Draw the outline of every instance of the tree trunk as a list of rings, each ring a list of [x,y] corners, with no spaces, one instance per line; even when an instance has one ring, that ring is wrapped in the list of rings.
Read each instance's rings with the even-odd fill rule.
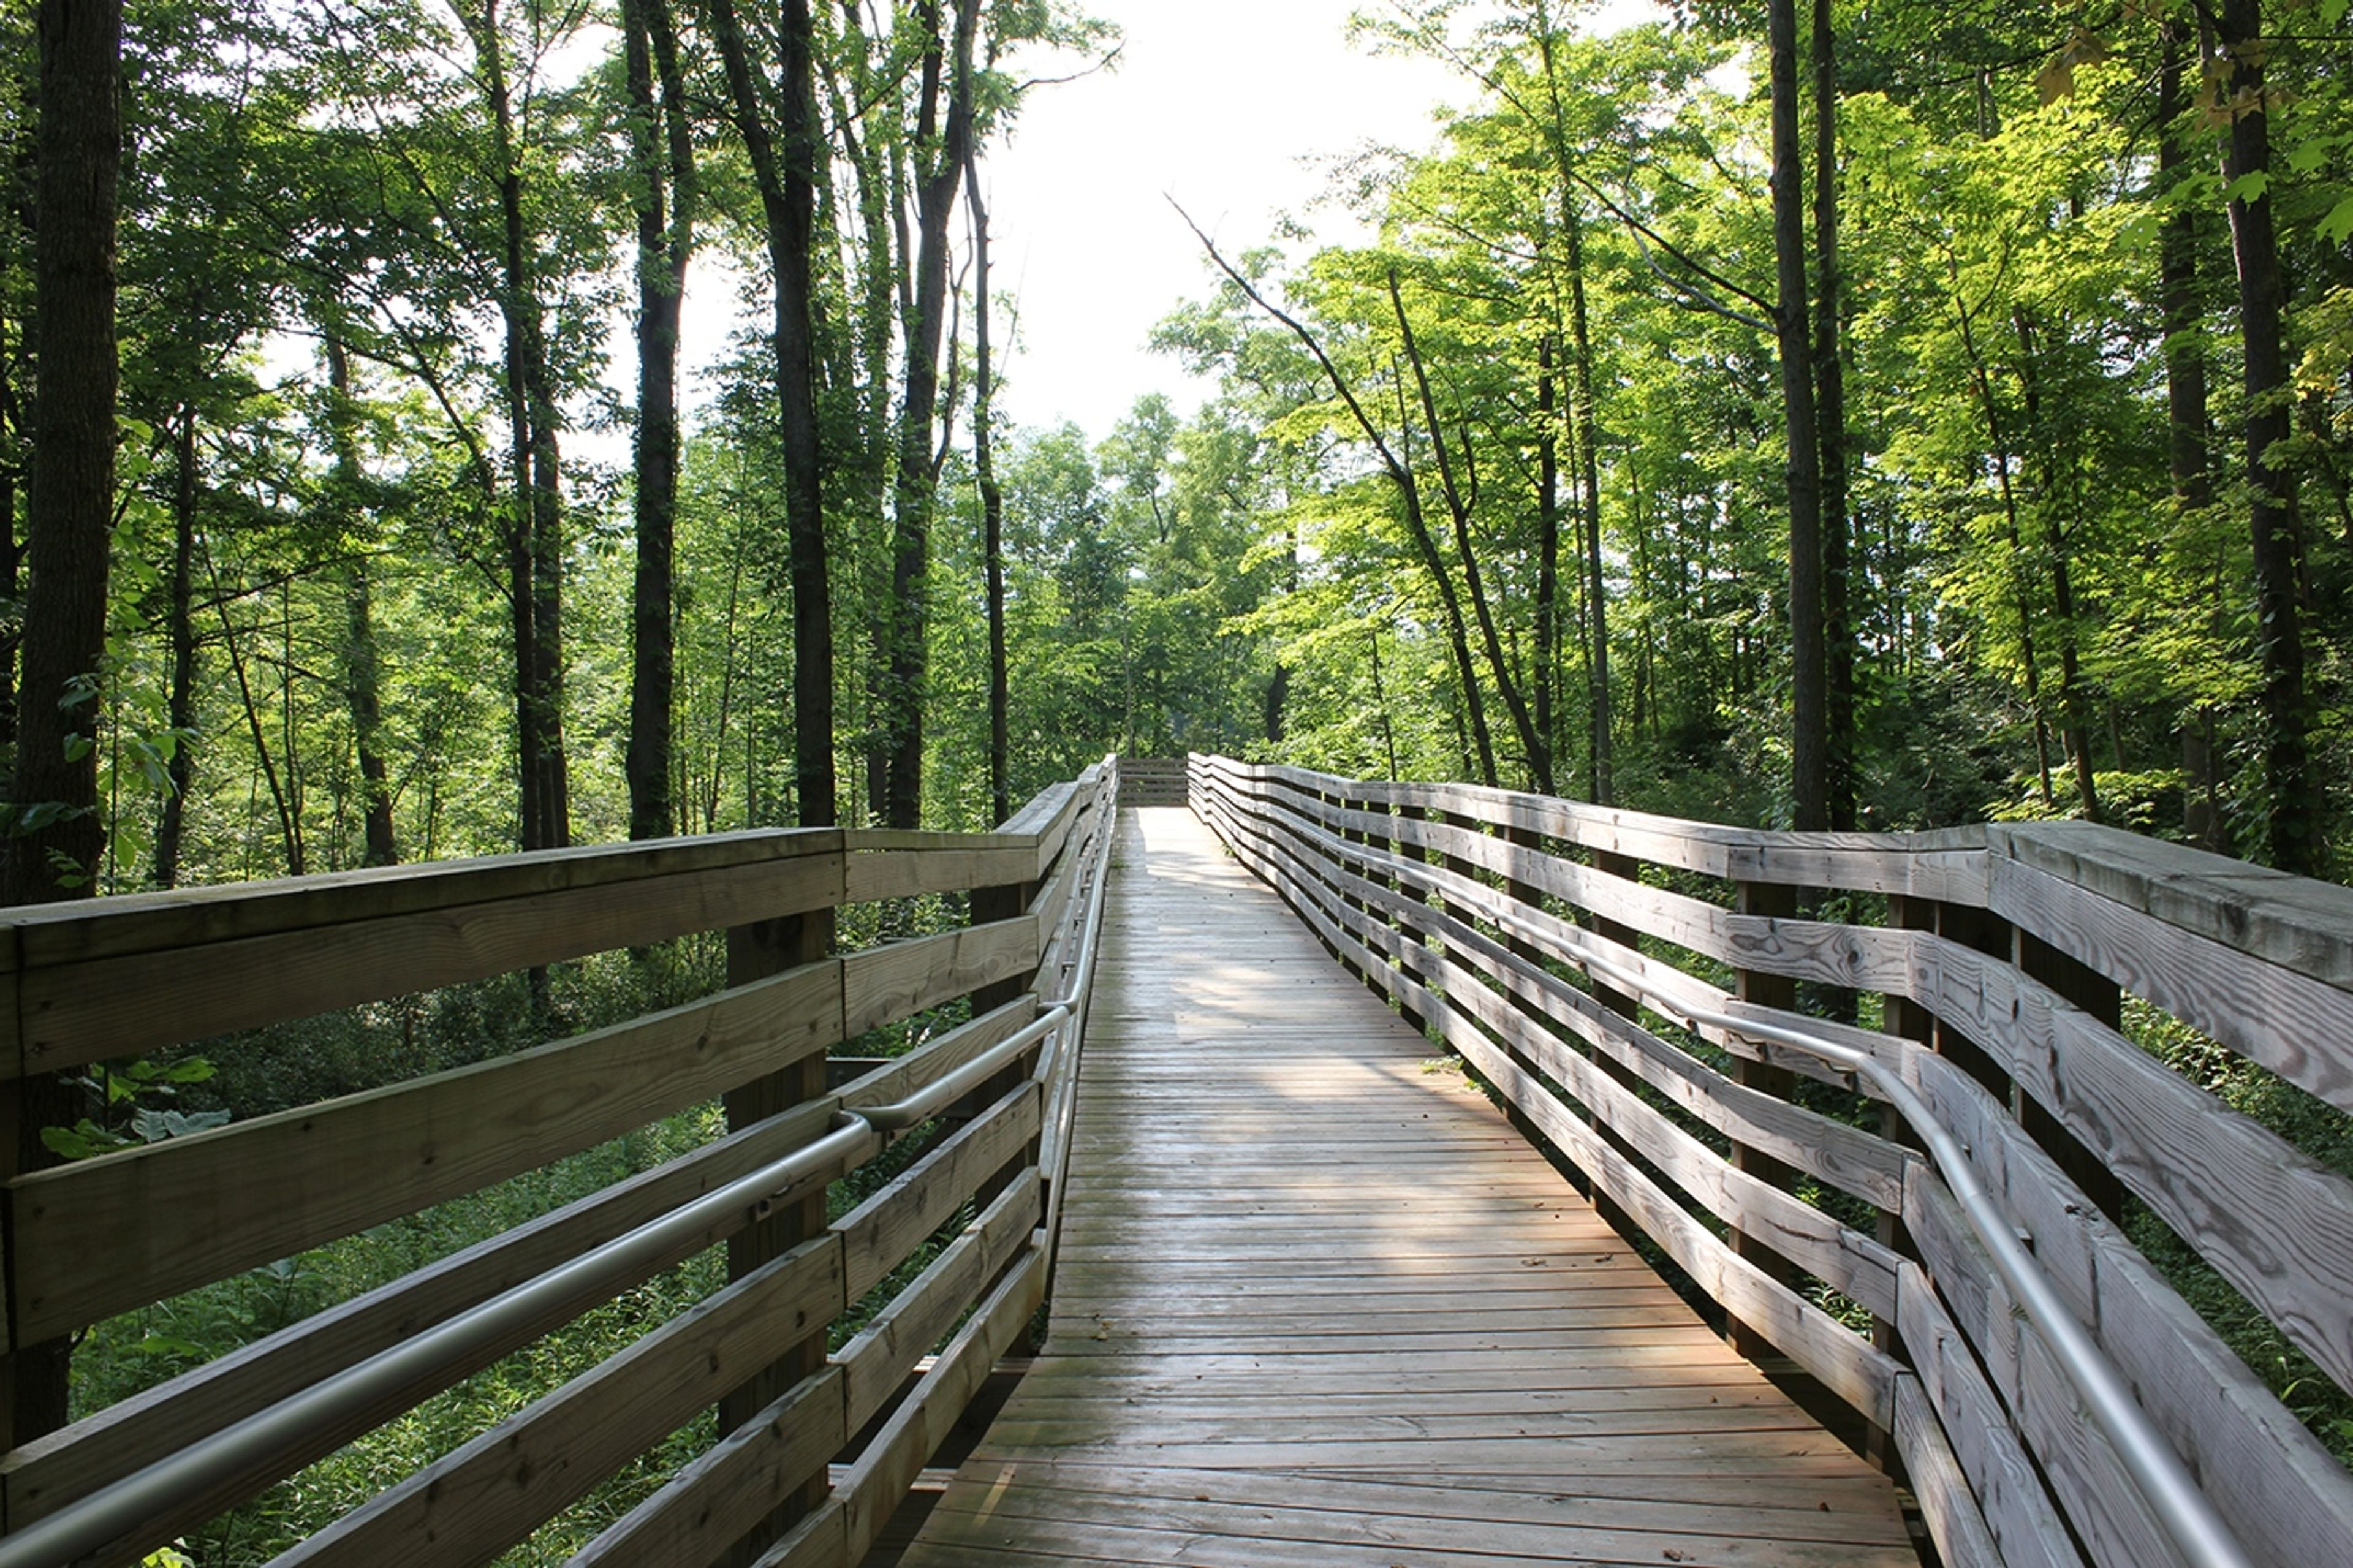
[[[560,847],[568,843],[568,783],[563,729],[562,519],[554,405],[522,205],[522,163],[499,25],[498,0],[482,0],[480,10],[465,17],[493,136],[501,225],[500,306],[505,336],[503,363],[512,467],[507,551],[517,714],[519,838],[523,850]]]
[[[948,229],[955,197],[969,152],[972,126],[973,51],[979,0],[955,0],[951,37],[943,55],[937,0],[926,0],[919,8],[929,37],[916,141],[916,239],[913,314],[906,325],[907,358],[894,494],[890,654],[884,689],[889,767],[884,798],[886,825],[907,829],[920,826],[928,647],[927,612],[929,536],[936,489],[934,431],[940,384],[940,355],[947,306]]]
[[[0,601],[19,602],[24,549],[17,530],[17,502],[20,476],[16,463],[0,464]],[[21,648],[21,618],[14,626],[0,627],[0,747],[13,747],[16,740],[18,704],[17,666]],[[0,317],[0,431],[21,443],[26,432],[16,388],[5,374],[8,359],[5,317]],[[0,870],[0,881],[5,881],[5,870]]]
[[[192,620],[194,557],[197,496],[195,417],[194,407],[183,407],[176,437],[174,505],[174,558],[167,585],[167,633],[170,647],[167,721],[174,735],[167,773],[167,786],[154,843],[153,879],[159,888],[176,888],[184,839],[185,797],[192,780],[196,643]]]
[[[331,332],[325,337],[331,402],[329,418],[335,459],[336,508],[342,519],[349,557],[343,572],[346,620],[344,684],[353,728],[364,807],[364,866],[390,866],[399,861],[386,763],[383,752],[378,651],[373,626],[371,564],[351,524],[361,502],[363,474],[355,433],[348,357],[341,339]]]
[[[1464,590],[1470,600],[1487,664],[1519,739],[1534,788],[1538,794],[1553,793],[1550,751],[1535,725],[1520,681],[1504,653],[1484,586],[1470,524],[1475,503],[1474,475],[1467,471],[1459,481],[1423,361],[1402,302],[1398,273],[1391,268],[1388,279],[1388,292],[1430,435],[1441,497],[1448,512],[1463,574]],[[1466,434],[1462,458],[1467,468],[1472,451]]]
[[[984,568],[988,649],[988,773],[992,824],[1003,824],[1009,816],[1009,694],[1005,614],[1005,577],[1002,531],[1003,497],[994,468],[994,379],[990,330],[990,268],[987,213],[980,189],[976,155],[967,147],[965,184],[974,248],[976,374],[974,424],[974,462],[983,516]]]
[[[684,282],[692,244],[693,173],[691,127],[686,119],[675,29],[667,0],[624,0],[622,6],[637,220],[638,403],[635,462],[636,563],[632,605],[633,655],[629,732],[624,767],[630,796],[629,833],[632,839],[660,837],[678,830],[670,788],[674,704],[674,541],[680,457],[676,370]]]
[[[117,181],[121,150],[120,0],[39,0],[36,22],[38,46],[37,173],[38,224],[34,240],[37,382],[33,400],[33,463],[27,501],[29,577],[24,608],[23,673],[5,896],[8,904],[41,903],[88,895],[102,848],[94,751],[98,671],[104,647],[119,371],[115,332]],[[14,1389],[8,1442],[19,1445],[66,1424],[70,1342],[61,1338],[16,1349],[9,1362]],[[75,1120],[77,1093],[61,1075],[28,1076],[16,1090],[17,1171],[55,1164],[39,1131]]]
[[[2209,456],[2207,374],[2198,285],[2198,208],[2183,202],[2166,217],[2160,238],[2160,300],[2164,321],[2168,426],[2168,465],[2177,510],[2183,513],[2200,512],[2213,503]],[[2221,848],[2218,817],[2212,806],[2219,785],[2211,743],[2215,712],[2211,703],[2197,703],[2183,711],[2177,725],[2185,775],[2183,828],[2189,842],[2208,849]],[[2190,161],[2179,123],[2189,106],[2183,86],[2193,38],[2189,22],[2169,16],[2160,24],[2158,191],[2170,191]]]
[[[1582,221],[1564,180],[1563,203],[1570,283],[1573,416],[1581,483],[1586,589],[1588,605],[1588,633],[1591,640],[1589,700],[1591,731],[1590,752],[1594,804],[1608,805],[1613,801],[1613,715],[1598,455],[1598,420],[1582,240]]]
[[[2055,637],[2060,657],[2060,706],[2063,742],[2075,777],[2079,805],[2085,820],[2100,821],[2100,810],[2089,743],[2089,726],[2084,712],[2083,681],[2069,551],[2062,513],[2059,434],[2045,422],[2036,364],[2039,353],[2038,337],[2031,316],[2023,307],[2013,307],[2012,319],[2020,347],[2020,376],[2024,394],[2028,428],[2036,444],[2042,475],[2041,514],[2044,560],[2052,587]]]
[[[735,122],[744,137],[761,197],[775,285],[773,333],[794,611],[796,769],[800,826],[830,826],[837,821],[837,790],[833,750],[832,646],[828,571],[822,503],[821,446],[817,417],[811,271],[818,167],[811,18],[807,0],[784,0],[778,17],[781,75],[779,137],[771,137],[733,0],[705,0],[723,63]]]
[[[1828,747],[1819,441],[1806,275],[1806,219],[1799,128],[1795,0],[1767,0],[1771,110],[1772,190],[1777,273],[1776,322],[1787,437],[1792,745],[1793,826],[1801,831],[1828,827]]]
[[[1536,727],[1556,757],[1559,752],[1554,698],[1557,689],[1559,510],[1559,482],[1556,335],[1548,331],[1538,342],[1538,402],[1537,479],[1538,567],[1535,608],[1535,667],[1534,687]]]
[[[2297,594],[2299,574],[2292,513],[2293,479],[2271,465],[2271,448],[2290,435],[2290,413],[2283,338],[2284,295],[2272,205],[2266,195],[2231,200],[2229,211],[2237,264],[2247,414],[2246,442],[2252,543],[2263,679],[2261,696],[2271,861],[2277,868],[2309,875],[2323,870],[2318,782],[2310,773],[2304,647]],[[2233,68],[2226,83],[2234,109],[2227,170],[2233,182],[2270,173],[2260,0],[2222,0],[2220,42]]]
[[[1850,588],[1852,527],[1849,501],[1850,464],[1841,338],[1842,276],[1840,264],[1837,141],[1839,89],[1831,0],[1813,0],[1810,41],[1813,84],[1815,184],[1813,193],[1815,276],[1814,365],[1820,449],[1823,638],[1825,647],[1825,785],[1828,825],[1834,830],[1852,830],[1857,825],[1855,654]]]

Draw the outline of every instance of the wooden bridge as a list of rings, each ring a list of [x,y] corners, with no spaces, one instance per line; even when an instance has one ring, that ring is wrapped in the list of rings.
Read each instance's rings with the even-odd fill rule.
[[[490,1367],[520,1384],[545,1335],[615,1304],[649,1321],[621,1348],[364,1498],[275,1560],[284,1563],[1007,1564],[1394,1565],[2353,1563],[2353,1479],[2134,1245],[2167,1230],[2323,1378],[2353,1387],[2353,1185],[2141,1049],[2137,1033],[2183,1026],[2338,1111],[2353,1108],[2353,893],[2073,823],[1877,837],[1739,831],[1463,786],[1370,783],[1199,757],[1181,774],[1108,759],[986,836],[778,830],[12,911],[0,952],[5,1082],[197,1043],[219,1058],[265,1026],[582,958],[724,941],[725,987],[681,1005],[480,1063],[9,1179],[5,1284],[11,1377],[47,1342],[520,1177],[717,1100],[728,1125],[686,1150],[24,1442],[0,1458],[0,1565],[131,1562],[235,1509],[284,1511],[318,1460]],[[725,1280],[666,1317],[641,1287],[723,1247]],[[607,1483],[654,1449],[691,1455],[615,1504]],[[879,1159],[896,1173],[828,1209],[828,1187]]]

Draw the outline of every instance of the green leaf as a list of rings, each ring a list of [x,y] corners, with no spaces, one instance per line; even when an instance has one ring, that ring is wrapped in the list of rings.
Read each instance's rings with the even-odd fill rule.
[[[2267,192],[2270,176],[2267,171],[2256,170],[2233,179],[2225,188],[2224,198],[2227,202],[2244,202],[2250,204],[2263,200]]]
[[[45,1127],[40,1133],[43,1145],[67,1160],[79,1160],[109,1152],[129,1146],[129,1141],[100,1127],[85,1117],[73,1127]]]
[[[2353,236],[2353,195],[2348,195],[2339,201],[2319,223],[2318,231],[2320,238],[2327,244],[2342,244]]]
[[[2332,149],[2329,138],[2318,138],[2299,145],[2287,154],[2286,165],[2293,174],[2308,174],[2322,167],[2327,161]]]

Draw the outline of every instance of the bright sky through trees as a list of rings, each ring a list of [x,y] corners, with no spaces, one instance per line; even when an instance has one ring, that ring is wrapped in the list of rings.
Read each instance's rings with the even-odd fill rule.
[[[1180,300],[1208,289],[1206,262],[1166,198],[1173,196],[1223,246],[1240,248],[1266,242],[1285,214],[1330,244],[1362,239],[1366,229],[1329,192],[1331,167],[1370,144],[1425,150],[1439,107],[1470,100],[1476,89],[1461,73],[1429,58],[1382,57],[1346,39],[1348,19],[1363,0],[1101,0],[1088,8],[1120,26],[1126,42],[1113,68],[1034,92],[1008,142],[986,161],[1001,281],[1018,301],[1018,333],[1006,374],[1008,411],[1019,424],[1050,425],[1067,417],[1101,438],[1143,393],[1179,388],[1182,369],[1145,347],[1153,325]],[[1609,0],[1595,11],[1595,27],[1613,29],[1656,11],[1649,0]]]

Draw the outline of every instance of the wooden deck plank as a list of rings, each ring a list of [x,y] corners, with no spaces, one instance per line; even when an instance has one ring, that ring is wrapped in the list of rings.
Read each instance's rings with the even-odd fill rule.
[[[1051,1322],[1044,1350],[902,1561],[910,1568],[1024,1562],[1299,1568],[1664,1562],[1745,1568],[1914,1563],[1890,1486],[1722,1344],[1434,1047],[1347,976],[1185,810],[1148,807],[1123,816],[1098,992],[1082,1066]]]

